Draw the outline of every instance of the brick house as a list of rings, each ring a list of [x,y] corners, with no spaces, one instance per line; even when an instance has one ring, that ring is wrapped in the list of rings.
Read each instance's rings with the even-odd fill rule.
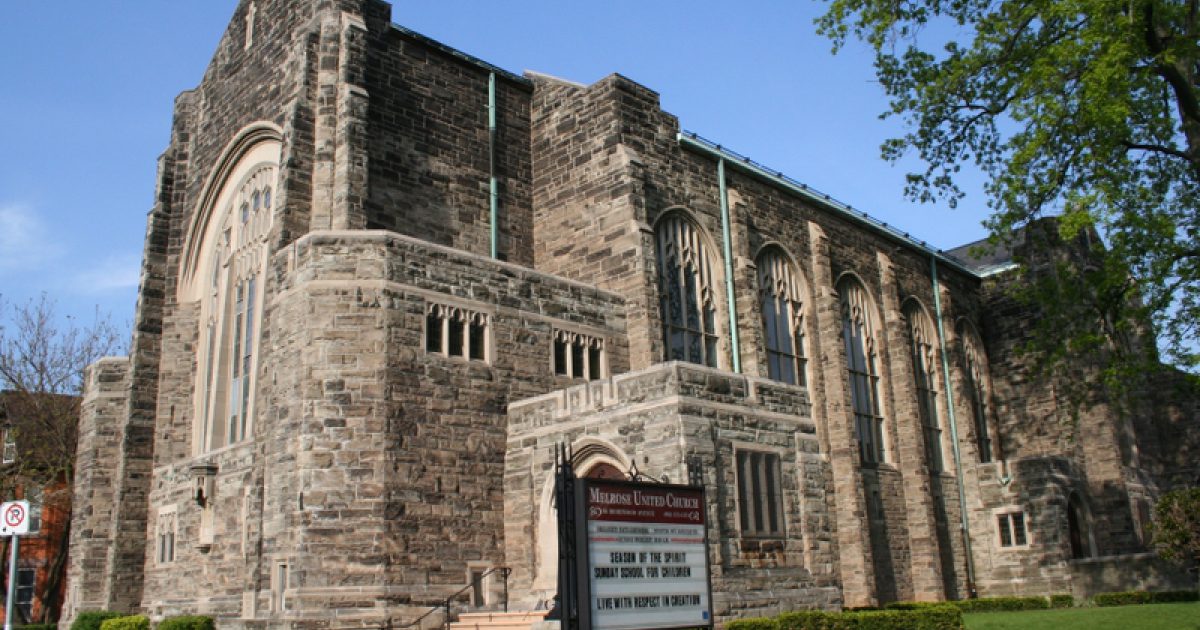
[[[23,623],[45,620],[54,621],[58,619],[65,592],[65,570],[71,508],[71,490],[62,477],[39,486],[31,486],[22,462],[33,456],[29,451],[41,443],[29,432],[37,430],[37,424],[24,421],[22,411],[29,408],[29,401],[15,392],[0,392],[0,443],[3,447],[0,469],[3,479],[0,490],[4,500],[25,500],[30,502],[30,534],[20,536],[14,603],[16,621]],[[3,555],[0,559],[0,585],[7,588],[11,538],[4,538],[0,545]],[[73,410],[77,418],[77,398],[62,396],[53,397],[39,396],[58,412],[59,408]],[[0,623],[4,620],[5,609],[0,609]]]
[[[493,608],[502,589],[515,609],[534,610],[555,593],[555,543],[550,495],[554,444],[570,444],[581,473],[639,470],[678,481],[698,472],[710,491],[712,589],[717,621],[793,608],[858,606],[896,600],[1164,587],[1180,578],[1147,554],[1142,526],[1148,505],[1195,462],[1196,404],[1185,392],[1129,414],[1100,404],[1074,418],[1051,379],[1035,378],[1015,353],[1034,314],[1005,298],[1004,285],[1021,280],[1005,255],[986,260],[937,251],[793,180],[682,129],[651,89],[616,74],[586,86],[532,72],[520,77],[390,22],[390,5],[372,0],[248,0],[241,2],[199,87],[180,95],[150,214],[132,354],[91,366],[80,428],[67,617],[88,609],[141,610],[156,618],[185,612],[217,615],[223,628],[405,624],[492,567],[512,568],[506,588],[490,581],[472,606]]]

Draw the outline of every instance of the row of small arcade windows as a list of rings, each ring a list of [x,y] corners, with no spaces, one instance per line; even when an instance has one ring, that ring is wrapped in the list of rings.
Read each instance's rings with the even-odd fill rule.
[[[425,348],[428,353],[479,361],[490,362],[492,358],[489,330],[491,321],[487,314],[461,307],[431,303],[426,306],[425,337]],[[576,379],[597,380],[605,377],[607,371],[604,365],[604,338],[571,331],[555,329],[553,333],[553,343],[551,357],[554,374]]]

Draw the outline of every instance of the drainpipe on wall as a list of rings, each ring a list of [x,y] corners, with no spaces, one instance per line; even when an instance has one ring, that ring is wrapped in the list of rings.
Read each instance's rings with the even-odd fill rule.
[[[489,142],[489,196],[490,218],[490,255],[494,259],[499,258],[498,245],[498,184],[495,164],[497,127],[496,88],[496,74],[492,71],[489,75],[488,92],[488,120]]]
[[[741,373],[739,336],[736,311],[733,272],[733,262],[729,206],[725,172],[725,158],[718,158],[718,171],[720,206],[722,226],[725,275],[730,332],[732,346],[731,352],[734,373]]]
[[[948,414],[956,476],[956,483],[960,505],[961,526],[966,564],[966,583],[969,597],[973,599],[977,596],[975,585],[975,574],[963,475],[950,370],[945,340],[938,275],[937,260],[936,256],[931,256],[931,277],[940,354],[946,390]]]

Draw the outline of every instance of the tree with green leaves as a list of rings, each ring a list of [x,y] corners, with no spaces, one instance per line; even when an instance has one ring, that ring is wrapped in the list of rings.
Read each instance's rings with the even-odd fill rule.
[[[1200,0],[831,0],[827,13],[817,21],[819,31],[833,40],[835,51],[854,36],[874,50],[877,75],[891,102],[885,116],[901,117],[907,133],[883,143],[883,156],[891,161],[913,151],[926,163],[926,170],[908,175],[907,196],[920,201],[946,200],[953,207],[963,194],[956,181],[963,165],[974,164],[986,174],[993,242],[1003,242],[1044,215],[1058,215],[1060,236],[1071,242],[1096,233],[1094,263],[1074,266],[1062,260],[1042,261],[1044,286],[1036,291],[1052,332],[1036,341],[1052,357],[1102,350],[1110,364],[1151,354],[1130,338],[1152,339],[1141,326],[1151,322],[1173,364],[1195,370],[1200,364],[1196,343],[1200,312]]]
[[[1152,527],[1152,544],[1160,556],[1171,561],[1186,563],[1200,563],[1200,488],[1183,488],[1164,493],[1156,505]]]
[[[14,452],[6,452],[0,467],[0,496],[5,500],[20,498],[30,499],[36,508],[64,515],[64,521],[49,562],[48,579],[39,582],[33,597],[41,602],[42,622],[55,621],[60,603],[56,598],[65,579],[69,536],[69,518],[81,401],[84,384],[84,368],[101,357],[120,352],[122,336],[108,318],[99,316],[91,323],[81,324],[70,318],[60,318],[53,301],[44,296],[17,306],[0,299],[0,425]],[[8,573],[4,570],[0,578],[6,581]],[[6,565],[8,557],[6,552],[1,562]]]

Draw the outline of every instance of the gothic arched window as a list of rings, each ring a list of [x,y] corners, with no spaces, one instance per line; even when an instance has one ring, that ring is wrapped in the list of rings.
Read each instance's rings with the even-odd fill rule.
[[[986,359],[977,335],[971,326],[965,323],[962,327],[962,341],[966,373],[966,385],[971,406],[980,461],[984,463],[992,461],[992,442],[990,438],[987,421],[989,396],[986,387],[987,378]]]
[[[658,250],[660,301],[663,323],[665,360],[679,360],[717,367],[717,341],[711,267],[698,228],[682,217],[675,214],[660,222],[656,230]]]
[[[943,471],[943,461],[941,443],[942,430],[940,424],[937,407],[936,362],[933,328],[924,310],[914,301],[910,301],[904,310],[904,316],[909,328],[914,378],[914,387],[917,398],[918,413],[922,428],[925,446],[926,460],[931,472],[935,473]]]
[[[761,253],[757,262],[757,272],[769,377],[774,380],[802,386],[806,385],[806,363],[803,303],[796,275],[791,264],[784,254],[775,247]]]
[[[277,170],[274,165],[259,165],[236,180],[235,187],[219,197],[221,205],[215,208],[201,250],[207,266],[202,277],[205,284],[201,299],[201,354],[198,358],[197,409],[198,418],[196,451],[201,453],[245,440],[250,432],[253,404],[254,378],[257,361],[263,283],[266,261],[266,240],[272,221],[273,196]]]
[[[878,347],[875,336],[876,329],[874,312],[864,289],[857,281],[848,278],[839,284],[843,325],[843,336],[855,424],[855,431],[859,444],[861,462],[870,464],[884,461],[883,428],[883,418],[879,396]]]

